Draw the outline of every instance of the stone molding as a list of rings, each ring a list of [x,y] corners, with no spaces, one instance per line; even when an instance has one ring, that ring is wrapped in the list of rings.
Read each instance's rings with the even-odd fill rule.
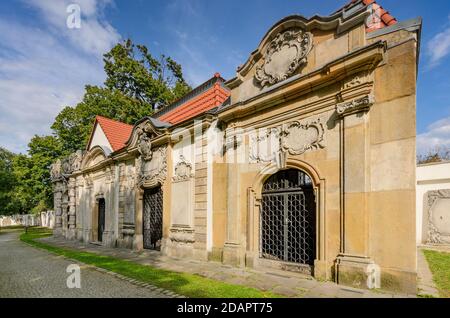
[[[307,64],[307,56],[312,48],[312,35],[310,32],[306,32],[299,28],[295,28],[278,33],[273,40],[269,43],[263,58],[263,64],[259,67],[256,68],[255,79],[263,89],[266,86],[270,86],[286,79],[294,74],[296,70]]]
[[[194,176],[192,172],[192,164],[188,162],[184,156],[180,154],[180,161],[176,164],[175,169],[175,174],[172,179],[173,179],[173,182],[180,182],[187,181],[193,177]]]
[[[338,116],[342,117],[353,114],[365,111],[368,111],[375,101],[373,95],[367,95],[361,98],[358,98],[348,102],[338,103],[336,106],[336,111],[338,115]]]
[[[442,190],[427,191],[427,203],[426,207],[428,211],[428,236],[427,243],[435,244],[450,243],[450,236],[440,232],[437,226],[433,223],[434,209],[436,204],[439,199],[450,199],[450,189],[440,189]]]

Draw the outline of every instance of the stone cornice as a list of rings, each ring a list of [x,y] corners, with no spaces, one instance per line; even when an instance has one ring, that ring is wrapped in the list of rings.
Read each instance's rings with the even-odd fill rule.
[[[261,91],[258,95],[252,97],[247,100],[238,102],[227,107],[219,111],[218,116],[219,120],[227,122],[233,119],[243,117],[255,111],[259,111],[290,100],[296,99],[306,94],[327,86],[331,85],[357,73],[362,71],[373,70],[383,60],[386,49],[386,42],[382,41],[378,41],[342,56],[307,74],[294,76],[286,80]]]

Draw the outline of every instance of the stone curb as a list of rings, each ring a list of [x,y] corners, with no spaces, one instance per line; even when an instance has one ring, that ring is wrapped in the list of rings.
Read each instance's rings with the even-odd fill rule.
[[[175,292],[157,287],[151,284],[136,280],[114,272],[92,265],[87,264],[77,260],[45,250],[28,243],[20,240],[20,242],[24,243],[29,246],[40,250],[44,250],[53,255],[58,256],[62,258],[67,260],[74,261],[87,267],[88,268],[95,270],[102,273],[110,275],[124,281],[126,281],[134,285],[139,287],[148,289],[151,291],[173,298],[187,298],[186,296],[177,294]]]

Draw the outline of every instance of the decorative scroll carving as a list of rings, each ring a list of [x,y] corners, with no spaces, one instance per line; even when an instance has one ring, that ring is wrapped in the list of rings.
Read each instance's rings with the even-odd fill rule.
[[[173,178],[174,183],[175,182],[179,182],[186,181],[193,177],[192,170],[192,165],[187,161],[183,155],[180,155],[180,161],[176,164],[175,169],[175,174]]]
[[[261,162],[271,162],[276,160],[277,153],[280,151],[280,144],[281,128],[269,128],[262,134],[257,135],[251,137],[250,152],[250,160],[258,163]]]
[[[368,95],[361,98],[356,99],[349,102],[340,103],[336,105],[336,111],[339,116],[344,116],[355,113],[365,111],[370,109],[374,102],[374,98],[372,95]]]
[[[446,190],[442,190],[430,191],[428,193],[427,207],[428,213],[428,236],[427,243],[435,244],[450,243],[450,233],[444,233],[436,223],[436,215],[435,211],[436,203],[441,199],[450,199],[450,189]],[[450,213],[449,213],[447,217],[450,217]]]
[[[325,130],[320,118],[310,121],[296,121],[277,127],[267,129],[263,134],[251,137],[250,152],[250,162],[275,162],[279,168],[283,168],[285,165],[287,154],[296,155],[302,154],[309,150],[313,150],[326,147],[324,138]]]
[[[296,121],[284,126],[282,130],[282,148],[287,151],[292,155],[299,155],[309,150],[319,149],[324,147],[324,133],[325,131],[323,125],[320,121],[320,119],[311,122],[307,122],[303,123]]]
[[[151,160],[147,160],[142,156],[136,160],[136,164],[137,182],[138,186],[143,187],[150,187],[155,186],[158,184],[162,184],[166,177],[167,173],[167,161],[166,156],[167,148],[166,146],[162,146],[152,150]]]
[[[296,70],[307,63],[307,56],[312,48],[312,34],[297,28],[295,29],[291,29],[278,34],[270,43],[267,48],[264,58],[263,65],[256,69],[255,79],[262,87],[269,86],[284,80],[293,75]]]

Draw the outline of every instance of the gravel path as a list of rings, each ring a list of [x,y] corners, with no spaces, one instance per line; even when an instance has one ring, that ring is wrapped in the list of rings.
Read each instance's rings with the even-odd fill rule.
[[[148,298],[167,297],[155,290],[138,286],[108,274],[102,273],[92,268],[29,246],[18,240],[19,232],[0,233],[0,297],[47,297],[51,298],[60,297],[106,298],[143,297]],[[81,288],[68,288],[66,282],[70,274],[65,271],[70,264],[78,264],[81,269]]]

